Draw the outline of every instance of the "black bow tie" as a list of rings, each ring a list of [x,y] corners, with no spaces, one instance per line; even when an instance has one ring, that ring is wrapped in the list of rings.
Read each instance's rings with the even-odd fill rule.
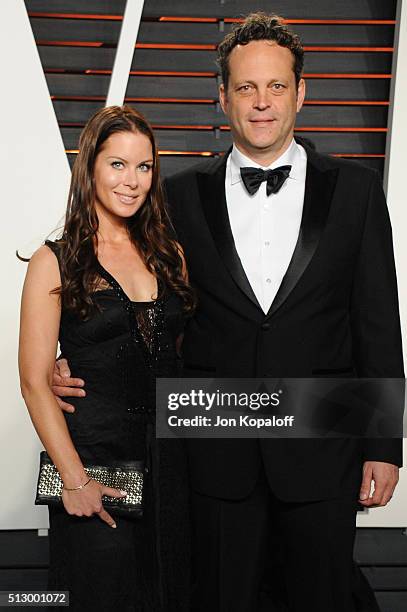
[[[250,167],[244,167],[240,168],[241,176],[246,189],[250,195],[255,194],[263,181],[267,181],[267,197],[272,193],[276,193],[279,191],[289,175],[292,167],[290,164],[273,169],[267,170],[266,171],[260,168]]]

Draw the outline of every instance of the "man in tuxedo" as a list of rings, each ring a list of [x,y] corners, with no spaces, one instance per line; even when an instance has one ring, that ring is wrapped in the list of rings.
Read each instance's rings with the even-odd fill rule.
[[[305,97],[301,40],[275,16],[252,14],[219,45],[219,63],[222,74],[219,99],[230,124],[234,145],[227,154],[166,179],[165,187],[178,238],[184,250],[190,279],[197,292],[198,308],[186,329],[183,346],[185,377],[372,377],[403,377],[400,325],[390,223],[382,188],[376,172],[355,163],[324,156],[294,138],[294,124]],[[194,610],[201,612],[252,612],[275,609],[272,604],[291,611],[350,612],[358,609],[352,589],[354,567],[352,559],[357,503],[370,507],[386,505],[394,492],[401,463],[401,443],[395,440],[323,439],[278,439],[188,440],[194,526]],[[267,592],[273,582],[273,556],[281,563],[278,591]],[[56,393],[73,395],[60,387],[61,380],[55,377]],[[373,597],[367,610],[377,610]]]

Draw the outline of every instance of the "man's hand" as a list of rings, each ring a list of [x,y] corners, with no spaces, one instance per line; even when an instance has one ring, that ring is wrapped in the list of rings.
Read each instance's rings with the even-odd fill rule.
[[[388,503],[392,496],[399,478],[399,470],[398,466],[389,463],[374,461],[366,461],[363,466],[363,477],[359,497],[359,502],[366,507],[377,507],[384,506]],[[372,481],[374,481],[374,489],[371,496],[371,489]]]
[[[78,378],[71,378],[71,373],[66,359],[60,359],[55,362],[52,384],[52,390],[61,409],[71,413],[75,411],[75,407],[65,402],[60,397],[82,397],[86,395],[86,391],[82,388],[85,384],[83,380]]]

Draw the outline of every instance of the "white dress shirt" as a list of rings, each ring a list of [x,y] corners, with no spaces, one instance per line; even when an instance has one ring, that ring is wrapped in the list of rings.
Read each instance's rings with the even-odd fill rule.
[[[288,149],[268,167],[261,166],[241,153],[235,144],[227,161],[225,181],[226,202],[235,245],[245,272],[258,301],[265,313],[269,310],[290,262],[298,238],[302,214],[304,197],[307,157],[305,149],[293,140]],[[284,165],[292,165],[291,173],[277,194],[266,195],[266,181],[262,182],[258,191],[252,196],[248,193],[241,178],[240,167],[260,167],[265,170],[272,169]]]

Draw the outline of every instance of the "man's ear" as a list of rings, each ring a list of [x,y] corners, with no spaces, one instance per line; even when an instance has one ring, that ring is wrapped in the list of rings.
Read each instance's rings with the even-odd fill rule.
[[[305,79],[301,78],[298,85],[297,94],[297,114],[301,109],[305,98],[306,88]]]
[[[221,83],[219,87],[219,99],[221,107],[226,116],[227,114],[227,94],[223,83]]]

